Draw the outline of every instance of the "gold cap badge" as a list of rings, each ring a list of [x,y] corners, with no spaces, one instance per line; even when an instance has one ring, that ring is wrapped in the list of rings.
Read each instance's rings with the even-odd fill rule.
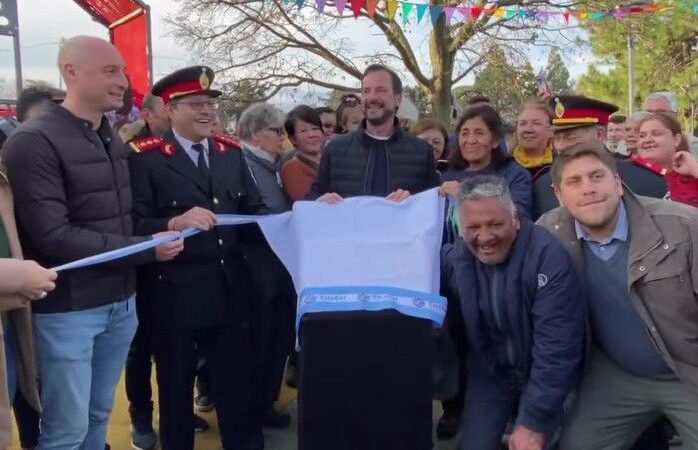
[[[554,102],[555,100],[555,113],[558,119],[564,117],[565,112],[565,108],[559,97],[555,97]]]
[[[199,81],[201,88],[205,90],[209,88],[210,84],[210,81],[204,68],[202,68],[202,72],[199,78]]]

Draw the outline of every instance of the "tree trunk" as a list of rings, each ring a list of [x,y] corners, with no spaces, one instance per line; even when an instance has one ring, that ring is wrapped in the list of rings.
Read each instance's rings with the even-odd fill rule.
[[[433,88],[430,91],[430,97],[432,106],[432,110],[435,117],[440,120],[450,129],[453,121],[451,115],[452,105],[451,85],[450,80],[445,80],[435,81]]]
[[[432,66],[433,74],[431,86],[426,87],[430,94],[430,98],[432,105],[432,110],[435,117],[444,122],[449,129],[451,125],[451,110],[452,100],[451,95],[452,81],[454,66],[454,58],[450,51],[451,41],[451,36],[448,29],[444,15],[442,15],[434,26],[430,36],[430,57]],[[436,0],[431,4],[442,4],[442,0]]]

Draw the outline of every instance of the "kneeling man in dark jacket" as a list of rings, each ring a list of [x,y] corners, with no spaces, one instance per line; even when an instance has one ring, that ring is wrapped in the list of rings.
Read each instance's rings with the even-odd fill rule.
[[[563,403],[579,379],[585,340],[585,308],[571,258],[556,238],[541,227],[519,217],[505,181],[495,176],[477,176],[461,183],[459,197],[460,239],[443,249],[443,274],[450,305],[459,305],[460,317],[455,319],[464,321],[467,353],[467,383],[461,450],[490,450],[498,447],[507,424],[512,418],[516,424],[508,445],[511,450],[539,450],[547,447],[553,433],[561,423]]]

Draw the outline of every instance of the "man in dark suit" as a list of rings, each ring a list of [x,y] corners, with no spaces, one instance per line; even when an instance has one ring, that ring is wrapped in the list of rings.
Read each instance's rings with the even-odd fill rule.
[[[193,450],[193,374],[197,352],[206,358],[209,365],[223,448],[231,450],[258,450],[263,448],[260,412],[253,407],[252,394],[256,388],[253,377],[252,291],[249,286],[250,272],[240,244],[244,239],[237,227],[216,227],[216,214],[250,214],[259,212],[263,206],[237,142],[231,137],[213,134],[219,91],[209,89],[214,76],[210,67],[196,66],[177,71],[156,83],[152,91],[166,103],[172,127],[162,138],[148,138],[132,143],[137,151],[130,160],[134,202],[134,221],[137,230],[183,230],[194,227],[202,232],[188,239],[180,257],[168,264],[157,264],[152,272],[151,294],[154,308],[154,342],[159,390],[161,442],[164,450]]]
[[[125,385],[131,421],[131,445],[138,450],[153,450],[157,444],[157,436],[153,428],[153,408],[151,382],[151,360],[154,352],[152,334],[155,320],[149,288],[153,278],[151,265],[143,265],[138,270],[137,277],[136,298],[138,326],[128,354],[125,371]],[[142,120],[120,127],[119,136],[136,151],[139,151],[138,143],[145,142],[148,138],[161,137],[170,130],[170,122],[168,112],[162,99],[150,92],[143,99]],[[194,432],[202,432],[208,429],[209,425],[201,416],[194,415]]]

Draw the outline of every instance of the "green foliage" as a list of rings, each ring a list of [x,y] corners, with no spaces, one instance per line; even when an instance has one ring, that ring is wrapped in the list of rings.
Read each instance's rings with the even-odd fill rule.
[[[487,63],[476,75],[474,84],[467,93],[457,92],[456,97],[464,96],[471,97],[478,95],[483,95],[488,97],[492,106],[497,110],[506,122],[513,123],[520,107],[524,100],[536,94],[536,76],[530,62],[525,62],[518,64],[512,61],[500,47],[494,46],[490,52]]]
[[[568,92],[572,88],[570,80],[570,74],[557,48],[553,48],[549,55],[545,71],[548,80],[554,93],[563,93]]]
[[[628,34],[632,33],[635,44],[635,88],[634,105],[636,109],[641,107],[644,99],[650,92],[664,90],[672,91],[678,96],[680,105],[685,113],[684,117],[690,122],[691,104],[698,105],[698,17],[686,8],[687,2],[669,1],[676,7],[672,11],[660,14],[641,14],[621,21],[607,20],[599,22],[588,21],[585,26],[589,32],[592,51],[598,62],[610,70],[603,71],[592,65],[579,81],[578,90],[585,94],[616,103],[627,109],[628,57]],[[621,2],[615,1],[605,1],[606,6],[611,7]]]

